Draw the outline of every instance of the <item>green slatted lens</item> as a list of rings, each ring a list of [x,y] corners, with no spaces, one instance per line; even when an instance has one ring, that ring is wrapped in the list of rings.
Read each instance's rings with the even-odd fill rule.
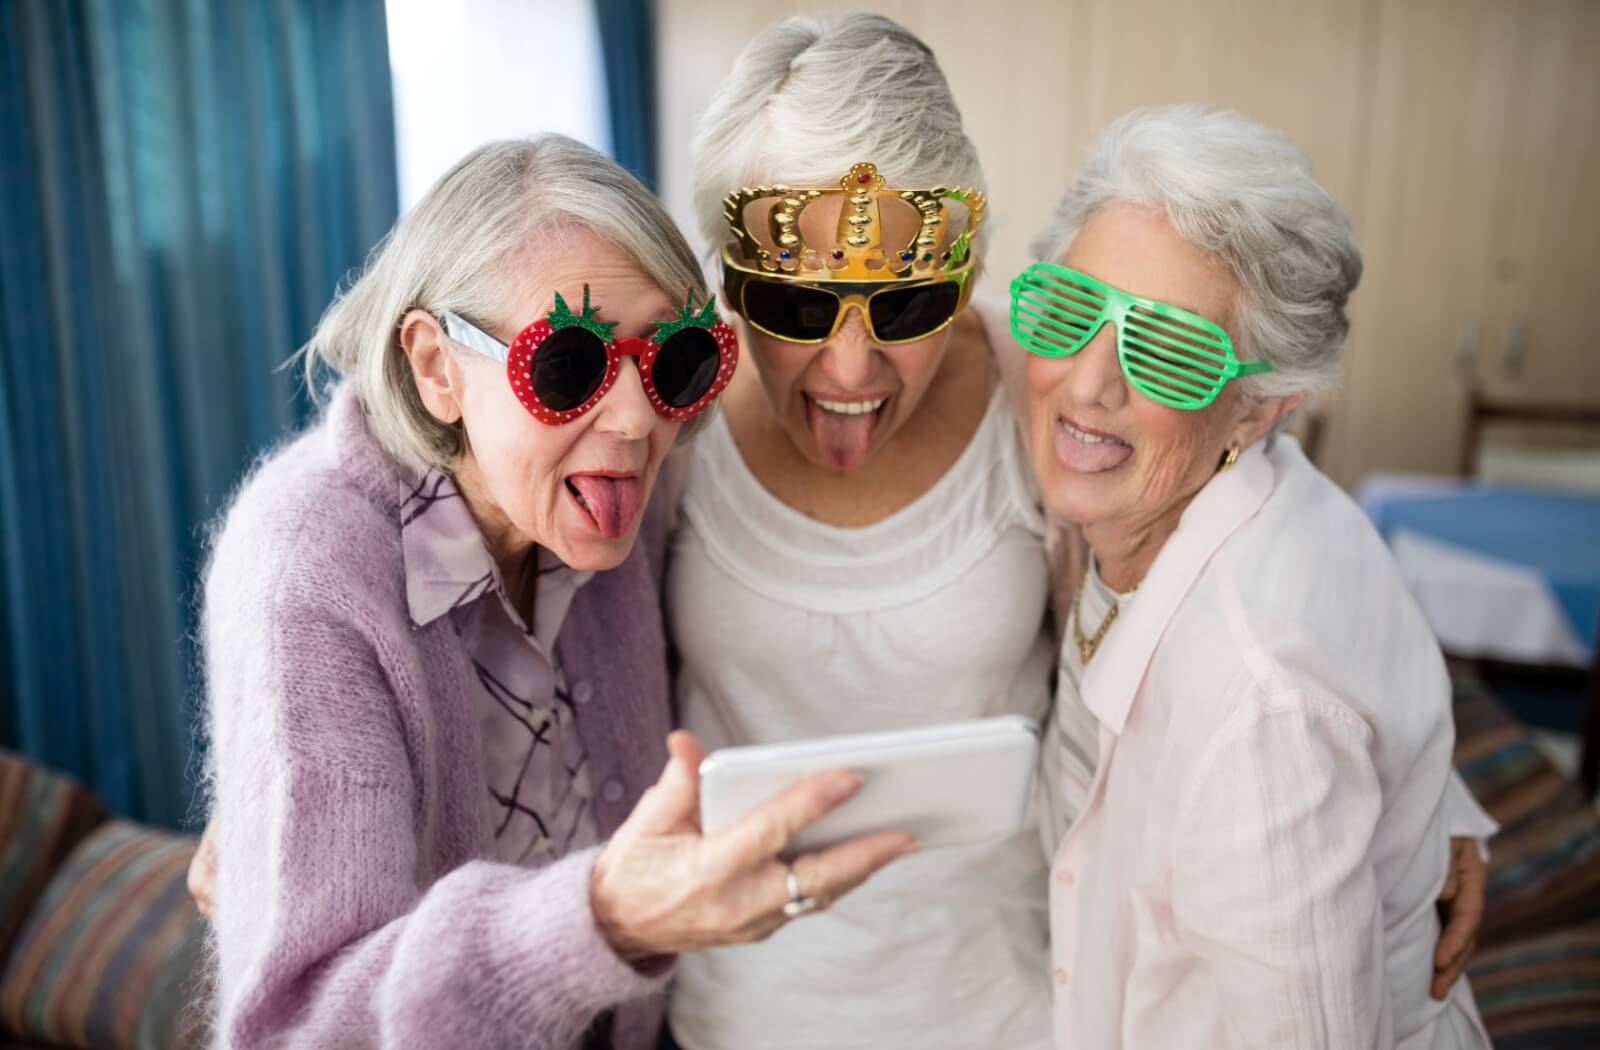
[[[1028,351],[1044,357],[1065,357],[1079,352],[1107,321],[1116,327],[1119,363],[1128,382],[1148,398],[1169,407],[1193,411],[1210,405],[1230,379],[1271,370],[1269,362],[1241,362],[1234,354],[1230,337],[1220,326],[1189,311],[1121,291],[1089,275],[1052,263],[1035,263],[1011,283],[1011,326],[1014,336]]]

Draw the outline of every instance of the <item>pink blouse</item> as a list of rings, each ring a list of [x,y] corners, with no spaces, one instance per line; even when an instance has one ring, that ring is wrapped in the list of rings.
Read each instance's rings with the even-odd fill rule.
[[[1385,547],[1352,502],[1310,465],[1292,439],[1280,438],[1269,453],[1258,443],[1201,491],[1085,671],[1081,695],[1099,724],[1097,769],[1083,810],[1054,855],[1050,890],[1056,1046],[1061,1050],[1258,1048],[1262,1050],[1489,1047],[1465,979],[1442,1004],[1428,995],[1439,925],[1434,906],[1447,872],[1453,729],[1448,678],[1433,636],[1398,578]]]

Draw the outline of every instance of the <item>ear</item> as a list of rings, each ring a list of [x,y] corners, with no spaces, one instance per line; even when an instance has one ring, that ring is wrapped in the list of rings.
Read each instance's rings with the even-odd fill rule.
[[[462,418],[461,402],[464,394],[460,367],[449,347],[446,336],[437,319],[425,310],[412,309],[401,320],[400,343],[407,357],[420,398],[430,414],[443,423],[455,423]]]
[[[1230,443],[1246,449],[1266,434],[1281,420],[1296,409],[1304,400],[1304,394],[1296,394],[1266,398],[1254,403],[1240,420],[1234,425]]]

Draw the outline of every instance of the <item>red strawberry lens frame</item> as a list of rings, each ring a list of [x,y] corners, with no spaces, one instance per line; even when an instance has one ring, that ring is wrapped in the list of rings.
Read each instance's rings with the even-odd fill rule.
[[[582,313],[574,314],[558,292],[555,296],[555,307],[543,318],[525,327],[508,345],[458,315],[447,311],[439,315],[449,339],[504,364],[514,395],[539,422],[559,427],[591,410],[616,383],[622,357],[636,357],[643,388],[658,415],[671,422],[683,422],[705,411],[731,380],[738,358],[738,341],[732,328],[716,316],[714,299],[709,298],[697,313],[692,306],[692,289],[672,320],[657,322],[653,339],[631,337],[618,340],[611,334],[617,323],[598,320],[598,307],[589,306],[589,287],[585,284]],[[570,327],[588,331],[603,345],[606,355],[605,374],[593,393],[578,406],[563,410],[552,409],[538,398],[531,380],[533,363],[540,348],[553,333]],[[655,369],[661,351],[672,337],[689,328],[705,330],[714,339],[718,354],[717,371],[706,391],[689,405],[675,407],[663,398],[655,383]]]

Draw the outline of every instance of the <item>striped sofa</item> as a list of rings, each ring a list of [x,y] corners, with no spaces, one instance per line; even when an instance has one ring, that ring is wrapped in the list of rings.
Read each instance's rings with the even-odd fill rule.
[[[45,1046],[177,1050],[205,1045],[204,1010],[191,1005],[209,1000],[203,982],[204,926],[185,890],[185,872],[194,848],[194,839],[109,818],[79,783],[0,751],[0,1048]]]
[[[1600,1047],[1600,821],[1595,810],[1538,750],[1527,733],[1474,677],[1456,676],[1457,766],[1476,796],[1502,827],[1492,847],[1485,918],[1469,976],[1481,1011],[1497,1050],[1595,1050]]]

